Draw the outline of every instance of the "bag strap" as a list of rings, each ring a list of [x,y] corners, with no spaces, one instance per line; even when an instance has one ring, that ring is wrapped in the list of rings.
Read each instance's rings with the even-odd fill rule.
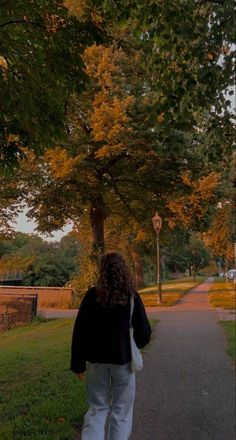
[[[130,327],[132,327],[132,325],[131,321],[133,313],[134,307],[134,297],[135,296],[131,295],[130,300]]]

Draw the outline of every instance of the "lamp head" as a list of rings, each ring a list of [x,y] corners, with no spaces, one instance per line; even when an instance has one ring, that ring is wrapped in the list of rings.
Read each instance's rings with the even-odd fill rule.
[[[162,218],[158,215],[157,211],[156,213],[152,219],[154,229],[158,234],[162,226]]]

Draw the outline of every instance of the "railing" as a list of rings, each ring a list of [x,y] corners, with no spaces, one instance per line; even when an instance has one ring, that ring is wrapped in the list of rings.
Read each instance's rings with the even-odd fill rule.
[[[6,294],[25,295],[38,294],[38,307],[41,308],[52,308],[50,307],[66,309],[70,308],[73,303],[73,300],[75,293],[72,288],[66,287],[54,287],[32,286],[24,286],[0,285],[0,294]]]
[[[0,294],[0,330],[8,330],[14,327],[31,322],[37,312],[37,308],[38,294],[25,294],[27,295],[20,294],[20,295],[8,293],[9,294]]]
[[[5,272],[0,271],[0,283],[4,283],[6,281],[21,281],[23,278],[23,273],[20,271],[3,271]]]

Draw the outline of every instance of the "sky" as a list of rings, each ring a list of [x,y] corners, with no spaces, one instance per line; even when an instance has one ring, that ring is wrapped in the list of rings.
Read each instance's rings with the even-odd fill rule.
[[[18,217],[16,221],[16,224],[13,225],[13,227],[17,232],[32,233],[39,235],[44,239],[48,241],[58,241],[69,232],[72,230],[72,224],[67,225],[63,230],[59,231],[55,231],[55,232],[52,237],[45,236],[41,234],[34,230],[36,227],[35,221],[27,219],[26,214],[27,210],[24,210]]]

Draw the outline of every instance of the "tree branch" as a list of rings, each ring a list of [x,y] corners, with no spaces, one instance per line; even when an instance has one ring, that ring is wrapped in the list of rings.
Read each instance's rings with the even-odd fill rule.
[[[211,3],[221,5],[223,5],[225,2],[225,0],[199,0],[195,3],[202,5],[200,4]]]
[[[116,184],[116,182],[113,176],[110,172],[107,171],[107,173],[110,177],[112,181],[116,195],[118,196],[123,203],[127,209],[128,211],[136,221],[140,224],[140,221],[136,216],[132,210],[129,206],[127,202],[123,196],[124,195],[121,195]]]
[[[38,23],[27,19],[22,19],[24,20],[14,20],[10,21],[0,24],[0,28],[10,25],[21,24],[25,23],[30,24],[34,26],[38,27],[42,29],[46,30],[48,29],[44,26]]]
[[[83,131],[88,135],[92,134],[91,133],[91,130],[89,126],[86,123],[83,118],[83,113],[79,107],[78,107],[81,113],[78,113],[77,115],[80,121],[80,124]]]
[[[231,16],[229,17],[223,21],[219,23],[218,28],[222,26],[232,19],[234,17]]]

